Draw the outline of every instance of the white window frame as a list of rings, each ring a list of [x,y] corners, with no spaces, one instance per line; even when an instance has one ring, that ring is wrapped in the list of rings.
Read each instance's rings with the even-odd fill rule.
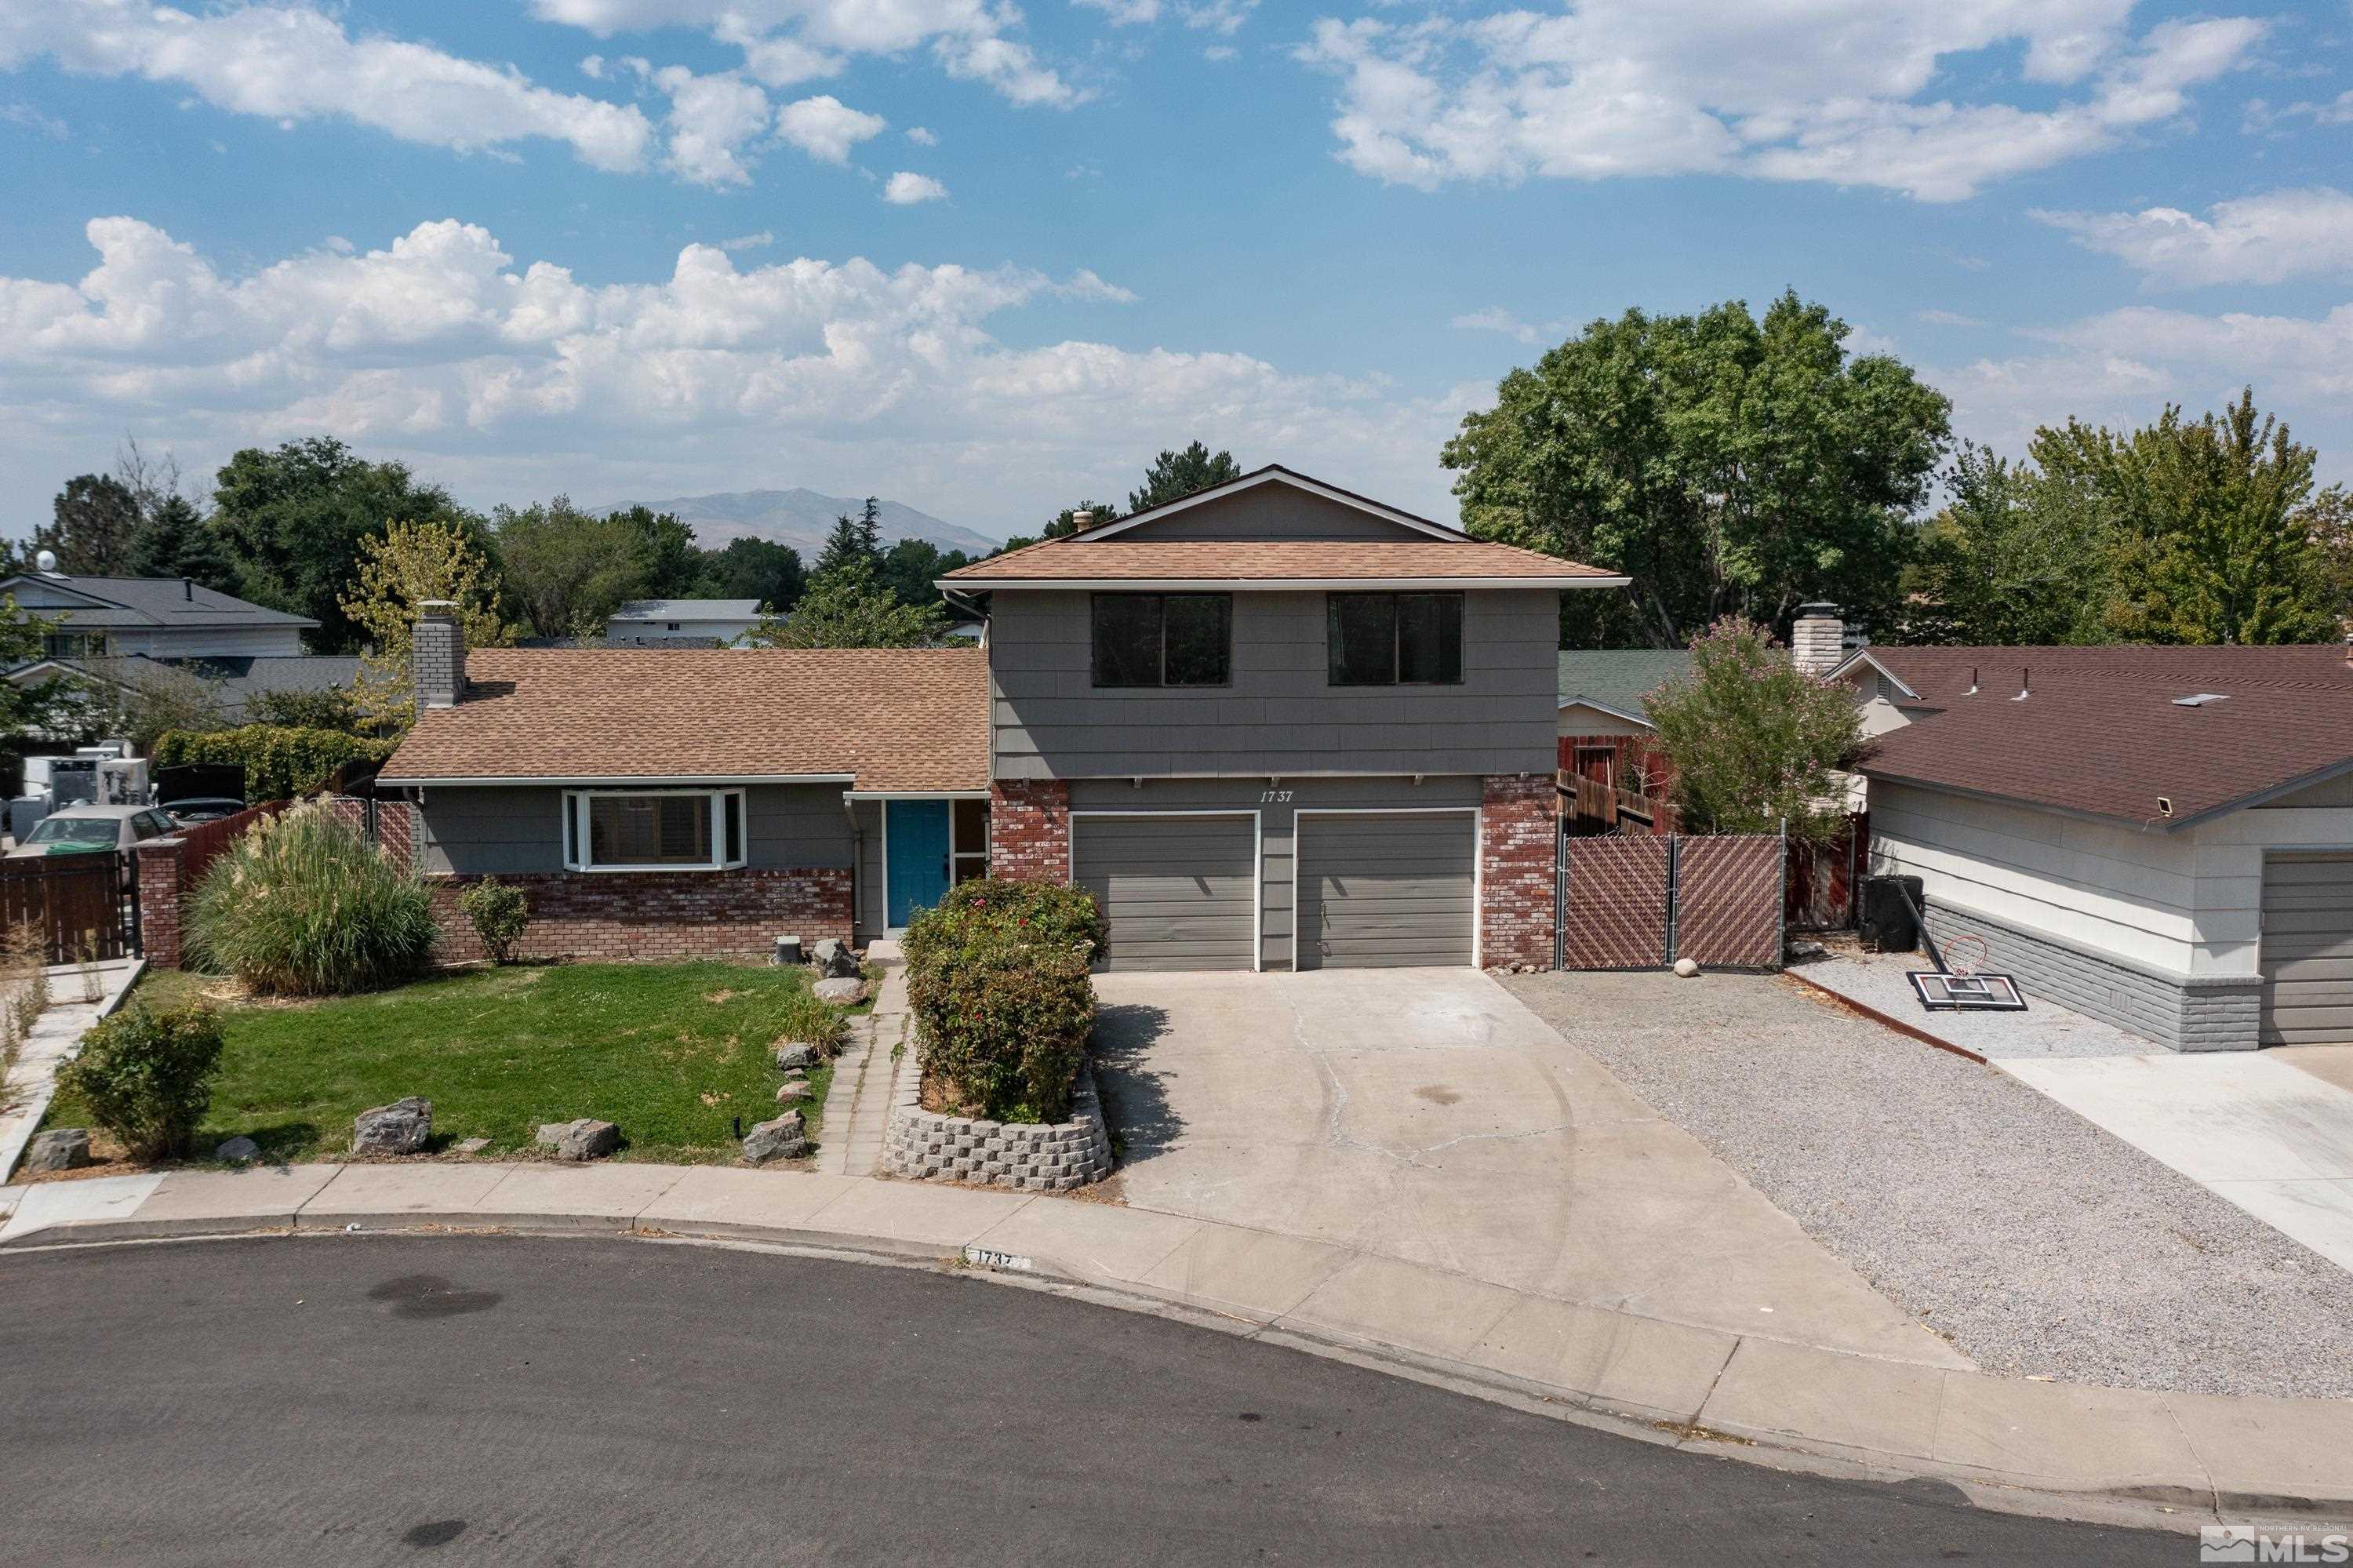
[[[559,830],[566,870],[586,874],[719,871],[741,868],[747,864],[751,827],[745,789],[587,789],[563,790]],[[695,797],[710,802],[712,859],[707,863],[590,863],[591,832],[586,814],[588,803],[599,798],[641,799],[649,797]],[[736,859],[725,858],[725,814],[729,797],[733,798],[741,831]],[[572,853],[575,828],[580,853],[576,859]]]

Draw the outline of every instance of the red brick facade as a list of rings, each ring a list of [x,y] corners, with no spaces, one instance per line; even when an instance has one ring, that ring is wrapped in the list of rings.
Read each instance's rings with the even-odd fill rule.
[[[1059,780],[997,781],[992,783],[989,821],[990,874],[998,878],[1067,882],[1070,873],[1071,851],[1068,783]]]
[[[1490,776],[1483,779],[1481,842],[1481,961],[1489,968],[1525,963],[1546,969],[1552,967],[1555,922],[1556,834],[1556,786],[1551,777]]]
[[[183,896],[187,889],[183,841],[175,837],[147,841],[134,848],[139,902],[142,952],[152,967],[176,969],[183,962],[182,912]]]
[[[531,916],[515,955],[526,959],[642,959],[758,958],[770,954],[777,935],[793,934],[809,945],[825,938],[851,940],[852,874],[849,869],[519,874],[497,879],[526,893]],[[438,952],[446,962],[479,959],[486,955],[459,904],[459,894],[477,877],[437,875],[427,879],[442,932]]]

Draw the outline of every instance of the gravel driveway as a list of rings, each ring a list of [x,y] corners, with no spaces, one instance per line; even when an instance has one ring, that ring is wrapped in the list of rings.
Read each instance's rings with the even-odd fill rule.
[[[1989,1371],[2116,1386],[2246,1394],[2353,1398],[2353,1277],[2012,1078],[1884,1030],[1776,977],[1578,973],[1509,978],[1512,992],[1655,1107],[1701,1139],[1831,1251]]]

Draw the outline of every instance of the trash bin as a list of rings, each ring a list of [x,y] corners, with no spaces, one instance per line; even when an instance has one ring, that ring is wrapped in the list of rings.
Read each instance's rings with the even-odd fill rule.
[[[1866,951],[1909,952],[1918,949],[1919,929],[1915,911],[1922,906],[1924,883],[1919,876],[1875,875],[1864,879],[1861,938]]]

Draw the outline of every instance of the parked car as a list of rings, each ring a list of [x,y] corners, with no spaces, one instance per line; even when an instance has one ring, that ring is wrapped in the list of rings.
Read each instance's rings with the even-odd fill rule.
[[[161,808],[177,826],[185,828],[221,820],[247,810],[247,803],[240,798],[197,797],[173,800]]]
[[[231,816],[245,808],[246,769],[240,765],[190,764],[161,768],[156,773],[154,800],[180,827],[189,827]]]
[[[85,804],[68,807],[43,819],[19,845],[8,852],[7,858],[23,858],[59,854],[106,853],[129,849],[140,842],[174,832],[177,827],[164,811],[155,807]]]

